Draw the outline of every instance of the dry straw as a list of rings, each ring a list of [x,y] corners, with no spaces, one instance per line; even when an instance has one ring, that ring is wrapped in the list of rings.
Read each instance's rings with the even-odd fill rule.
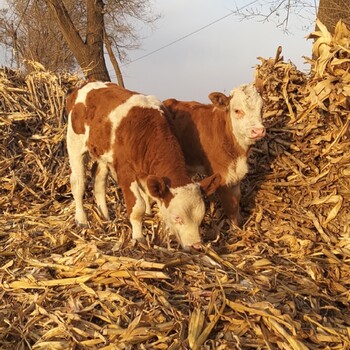
[[[256,77],[264,82],[265,122],[268,127],[267,136],[253,149],[250,159],[250,174],[244,182],[242,204],[246,221],[244,228],[230,231],[219,207],[209,203],[203,227],[204,245],[201,253],[184,253],[172,237],[168,238],[159,222],[157,209],[153,208],[153,216],[146,219],[147,245],[134,244],[130,239],[130,226],[126,218],[121,194],[116,184],[109,183],[109,205],[113,220],[107,223],[100,219],[93,202],[90,180],[86,201],[91,224],[87,230],[75,227],[65,143],[65,116],[63,112],[65,91],[80,82],[75,76],[51,74],[37,64],[32,73],[23,78],[19,72],[4,68],[0,70],[1,141],[0,146],[0,349],[165,349],[212,349],[218,350],[241,349],[280,349],[289,350],[322,349],[337,350],[350,349],[350,143],[349,139],[350,107],[350,32],[340,21],[332,37],[320,22],[318,32],[313,33],[313,59],[308,59],[311,69],[309,74],[300,73],[292,63],[283,62],[280,48],[273,59],[262,59],[256,70]]]

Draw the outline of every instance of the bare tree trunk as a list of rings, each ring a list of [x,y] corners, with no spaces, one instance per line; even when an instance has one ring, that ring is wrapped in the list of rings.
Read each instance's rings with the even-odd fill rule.
[[[107,51],[108,54],[113,67],[117,77],[118,85],[124,88],[125,87],[121,71],[119,65],[112,49],[110,40],[109,39],[105,30],[104,31],[104,40]]]
[[[64,4],[61,0],[45,0],[46,3],[49,9],[56,18],[58,22],[64,37],[70,49],[73,53],[83,71],[86,78],[93,78],[97,80],[110,81],[109,75],[104,58],[103,43],[103,33],[104,29],[103,14],[103,0],[87,0],[87,25],[86,34],[87,32],[85,43],[82,39],[74,25]]]
[[[338,21],[342,20],[350,30],[350,0],[320,0],[319,3],[317,18],[326,26],[330,33],[334,33],[335,26]]]
[[[103,36],[104,30],[103,7],[104,7],[103,0],[87,0],[87,29],[86,44],[89,48],[88,50],[90,54],[89,58],[92,65],[96,66],[91,68],[93,68],[92,74],[87,73],[87,77],[91,76],[97,79],[101,80],[110,81],[109,74],[106,65],[104,57],[103,43],[104,43]]]

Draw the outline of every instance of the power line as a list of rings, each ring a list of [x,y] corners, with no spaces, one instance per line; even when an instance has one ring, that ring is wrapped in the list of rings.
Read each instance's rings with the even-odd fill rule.
[[[124,66],[128,65],[135,62],[147,57],[168,47],[189,37],[199,32],[204,29],[209,27],[214,24],[234,14],[234,12],[232,12],[228,14],[204,26],[194,31],[175,40],[161,47],[146,54],[135,59],[130,62],[123,65]]]
[[[223,20],[228,17],[233,15],[247,7],[252,5],[258,1],[256,0],[255,0],[250,3],[246,5],[243,6],[235,11],[233,11],[219,18],[200,28],[181,37],[159,48],[152,51],[133,60],[129,62],[122,65],[122,67],[128,66],[129,65],[135,62],[145,58],[164,49],[189,37],[213,25]]]

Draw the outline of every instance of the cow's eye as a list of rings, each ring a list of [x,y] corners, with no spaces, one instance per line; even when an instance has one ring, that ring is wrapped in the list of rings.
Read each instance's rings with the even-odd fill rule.
[[[175,224],[183,225],[184,223],[183,219],[178,215],[176,215],[176,214],[172,216],[172,219]]]
[[[239,109],[235,109],[234,111],[236,115],[237,114],[238,117],[240,117],[244,116],[244,114],[243,110]]]

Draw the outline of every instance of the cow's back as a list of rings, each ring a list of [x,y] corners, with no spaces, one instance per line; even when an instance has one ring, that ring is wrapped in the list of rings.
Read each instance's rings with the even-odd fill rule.
[[[114,122],[111,118],[112,112],[125,103],[135,93],[121,88],[114,84],[98,82],[92,82],[84,85],[73,92],[67,99],[67,113],[70,114],[71,124],[74,133],[80,135],[85,135],[87,140],[86,145],[89,152],[94,158],[98,158],[110,151],[112,147],[113,135],[117,124],[120,122],[124,115],[123,113],[119,113]]]
[[[138,178],[142,178],[146,174],[160,174],[172,179],[172,186],[178,186],[183,185],[189,181],[186,175],[186,166],[184,157],[180,146],[175,136],[171,131],[168,120],[165,118],[164,113],[154,109],[146,109],[141,107],[135,106],[129,112],[127,117],[122,120],[117,130],[114,151],[114,158],[118,163],[125,162],[131,162],[134,170]]]
[[[206,143],[206,139],[210,137],[210,130],[207,130],[205,123],[206,117],[211,115],[212,109],[207,105],[203,105],[194,101],[188,102],[178,101],[174,99],[169,99],[162,102],[164,103],[169,112],[168,116],[175,135],[179,141],[185,157],[186,163],[190,169],[197,171],[201,173],[206,172],[210,164],[207,157],[205,147],[203,149],[203,143]],[[202,168],[205,168],[205,172]]]
[[[148,96],[124,89],[112,83],[95,82],[86,84],[70,95],[67,100],[67,111],[70,115],[72,127],[75,133],[85,135],[86,141],[86,147],[92,157],[110,164],[117,170],[121,164],[130,163],[137,178],[143,178],[148,174],[161,174],[173,179],[173,185],[183,185],[187,181],[185,160],[180,145],[170,129],[169,122],[165,116],[164,106],[155,96]]]

